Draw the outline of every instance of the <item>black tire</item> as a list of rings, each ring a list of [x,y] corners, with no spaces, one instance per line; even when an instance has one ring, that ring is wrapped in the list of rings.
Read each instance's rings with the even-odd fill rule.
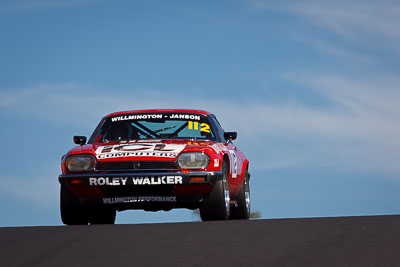
[[[231,208],[230,217],[229,219],[233,220],[238,219],[249,219],[250,213],[250,193],[249,176],[247,168],[246,169],[243,180],[242,185],[238,194],[234,199],[235,200],[237,205],[233,206],[232,204]]]
[[[212,191],[207,194],[204,198],[203,202],[200,208],[200,216],[203,221],[218,220],[226,220],[229,218],[230,210],[229,184],[229,169],[227,161],[223,161],[222,167],[221,169],[223,173],[223,179],[216,182]]]
[[[88,218],[88,214],[87,210],[83,205],[79,205],[79,201],[78,197],[72,194],[65,186],[61,185],[60,190],[60,207],[61,219],[64,224],[69,225],[87,225],[89,221]]]
[[[94,207],[90,210],[89,217],[89,221],[91,225],[94,224],[113,224],[115,223],[116,215],[116,210],[111,208],[105,207]]]

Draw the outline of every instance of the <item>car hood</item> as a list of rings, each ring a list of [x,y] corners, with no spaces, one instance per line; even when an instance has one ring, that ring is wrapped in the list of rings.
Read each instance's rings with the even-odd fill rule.
[[[138,140],[129,142],[123,141],[121,142],[117,141],[113,142],[89,144],[78,147],[76,147],[70,151],[74,154],[81,153],[94,155],[98,161],[109,160],[125,160],[134,158],[137,159],[144,159],[149,160],[150,158],[156,160],[175,160],[180,153],[184,151],[203,151],[214,148],[216,143],[215,141],[203,141],[181,140]]]

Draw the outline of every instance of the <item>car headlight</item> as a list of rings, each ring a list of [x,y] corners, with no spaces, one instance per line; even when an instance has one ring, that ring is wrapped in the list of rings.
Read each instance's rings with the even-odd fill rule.
[[[96,162],[93,156],[89,155],[73,155],[68,158],[66,162],[66,166],[69,171],[90,171],[94,169]]]
[[[183,153],[178,157],[177,162],[180,168],[185,169],[202,169],[207,167],[210,161],[210,159],[208,155],[202,152],[185,152],[187,153]]]

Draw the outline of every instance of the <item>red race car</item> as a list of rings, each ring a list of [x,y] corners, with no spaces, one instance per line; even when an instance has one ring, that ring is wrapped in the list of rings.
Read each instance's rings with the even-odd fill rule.
[[[62,222],[67,225],[84,224],[111,224],[115,222],[116,212],[131,209],[142,209],[148,211],[169,210],[176,208],[200,209],[201,220],[248,219],[250,213],[249,162],[244,155],[232,142],[237,136],[237,132],[225,132],[213,114],[199,110],[144,110],[113,113],[103,118],[86,144],[86,136],[74,136],[74,144],[79,144],[62,157],[62,173],[59,177],[60,188],[60,206]]]

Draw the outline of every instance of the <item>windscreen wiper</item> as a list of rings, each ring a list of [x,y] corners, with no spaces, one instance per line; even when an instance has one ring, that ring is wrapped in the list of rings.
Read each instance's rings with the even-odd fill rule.
[[[138,122],[133,121],[132,123],[138,126],[148,132],[149,133],[146,133],[142,130],[138,128],[135,125],[135,129],[136,127],[141,133],[147,137],[151,137],[152,134],[154,137],[155,138],[159,138],[159,137],[156,132],[153,131],[143,125]]]
[[[176,126],[170,126],[168,127],[167,127],[160,129],[152,131],[155,133],[158,133],[169,129],[176,128]]]

